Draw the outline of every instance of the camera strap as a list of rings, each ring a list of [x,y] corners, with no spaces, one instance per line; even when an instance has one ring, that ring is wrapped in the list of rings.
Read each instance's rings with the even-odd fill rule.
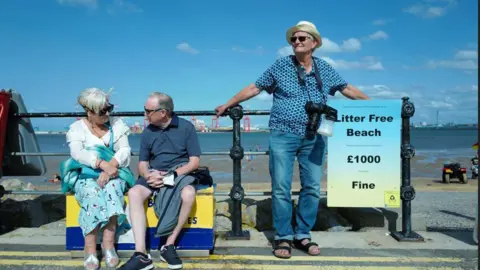
[[[319,92],[320,90],[323,96],[323,84],[320,75],[318,67],[316,61],[315,62],[316,58],[312,56],[312,60],[314,72],[314,76],[319,90]],[[294,55],[293,54],[292,58],[296,68],[297,76],[301,85],[305,85],[306,86],[305,79],[305,74],[306,73],[302,72],[302,67]],[[307,87],[306,87],[305,87],[309,99],[311,102],[311,98]]]

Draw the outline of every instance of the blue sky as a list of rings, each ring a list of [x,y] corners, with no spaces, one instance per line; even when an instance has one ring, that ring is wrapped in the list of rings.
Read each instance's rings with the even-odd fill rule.
[[[315,23],[323,38],[323,46],[316,55],[328,61],[347,81],[363,90],[373,98],[399,98],[408,94],[418,109],[413,121],[436,123],[436,111],[440,109],[440,122],[477,123],[478,94],[478,0],[431,0],[419,1],[349,0],[296,2],[292,1],[234,1],[72,0],[2,0],[0,4],[0,88],[13,89],[21,93],[30,112],[75,111],[76,96],[85,87],[114,88],[112,99],[120,111],[140,111],[148,94],[154,90],[168,93],[173,97],[177,110],[211,110],[225,102],[243,87],[252,82],[279,57],[292,52],[285,40],[285,30],[300,21],[307,20]],[[42,129],[63,129],[74,119],[38,120],[33,122]],[[270,109],[271,97],[263,94],[243,105],[251,109]],[[266,125],[268,117],[252,118],[252,125]],[[225,126],[231,123],[228,119],[221,119],[221,125]],[[212,119],[204,117],[205,122],[210,125]],[[130,124],[141,119],[128,119]]]

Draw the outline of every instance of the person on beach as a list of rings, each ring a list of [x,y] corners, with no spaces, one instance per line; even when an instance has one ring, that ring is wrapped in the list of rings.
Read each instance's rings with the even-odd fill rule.
[[[85,269],[99,269],[99,261],[96,255],[97,236],[101,230],[103,234],[102,249],[107,267],[116,267],[119,263],[119,258],[115,251],[114,244],[117,225],[123,224],[126,219],[124,208],[124,192],[134,184],[135,179],[129,168],[131,156],[131,150],[128,137],[130,133],[129,127],[119,118],[110,117],[109,113],[113,111],[114,105],[109,103],[109,95],[96,88],[89,88],[79,93],[78,102],[84,109],[87,114],[87,118],[82,118],[71,124],[66,135],[66,139],[70,149],[71,158],[61,163],[60,168],[62,187],[63,192],[73,192],[81,208],[78,221],[85,238],[85,258],[84,265]]]
[[[322,45],[322,39],[315,25],[306,21],[301,21],[286,31],[287,42],[291,44],[294,54],[277,59],[256,81],[243,89],[226,103],[215,108],[217,116],[222,116],[227,109],[260,94],[264,90],[273,96],[273,105],[271,109],[269,124],[270,131],[269,140],[269,169],[272,181],[272,203],[273,225],[275,229],[273,254],[280,258],[290,258],[292,244],[297,248],[311,255],[318,255],[320,251],[318,245],[312,241],[310,232],[315,223],[320,199],[320,184],[323,172],[323,167],[325,152],[325,142],[322,136],[318,135],[312,141],[305,138],[308,117],[304,108],[307,101],[326,104],[329,95],[334,96],[337,90],[349,99],[368,99],[367,95],[345,81],[326,61],[313,56],[314,51]],[[295,219],[296,227],[292,227],[291,223],[292,215],[291,189],[294,161],[296,157],[299,164],[301,188]]]
[[[164,93],[154,92],[148,98],[144,106],[145,114],[150,124],[144,129],[141,139],[138,168],[139,176],[135,185],[128,193],[130,218],[132,225],[136,251],[130,259],[120,268],[125,270],[152,269],[153,265],[151,255],[147,253],[145,241],[146,231],[146,216],[143,203],[154,193],[155,211],[165,213],[164,217],[160,218],[155,236],[169,235],[165,243],[160,249],[161,259],[168,263],[169,269],[181,269],[183,265],[176,252],[175,244],[178,236],[189,215],[195,200],[196,192],[194,185],[195,178],[190,174],[199,168],[201,151],[195,128],[192,123],[177,116],[174,112],[174,104],[172,98]],[[175,189],[166,186],[167,172],[171,172],[173,176]],[[170,201],[166,202],[171,196],[166,192],[177,192]],[[157,209],[158,201],[163,202],[162,209]]]

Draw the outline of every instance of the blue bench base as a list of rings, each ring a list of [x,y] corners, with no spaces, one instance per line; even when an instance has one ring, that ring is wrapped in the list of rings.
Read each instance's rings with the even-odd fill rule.
[[[214,246],[215,237],[213,229],[195,228],[189,228],[187,229],[183,229],[179,236],[178,236],[176,245],[178,250],[213,250]],[[66,230],[67,235],[66,240],[66,250],[84,250],[84,238],[80,227],[67,227]],[[155,228],[147,228],[146,245],[147,249],[153,250],[157,250],[165,243],[168,236],[162,237],[154,237]],[[119,250],[135,250],[135,244],[133,243],[117,243],[115,247]]]

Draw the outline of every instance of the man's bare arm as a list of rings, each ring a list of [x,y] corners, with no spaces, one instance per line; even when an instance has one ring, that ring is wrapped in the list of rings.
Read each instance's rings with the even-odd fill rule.
[[[229,108],[238,104],[244,101],[248,100],[257,95],[262,91],[260,89],[256,87],[256,85],[252,83],[240,91],[224,105],[228,108]]]
[[[149,170],[148,171],[149,163],[150,162],[144,161],[140,161],[138,164],[137,168],[139,175],[145,178],[146,179],[148,178]]]
[[[176,169],[177,174],[180,175],[186,175],[197,169],[199,169],[198,168],[200,164],[200,157],[196,156],[191,156],[193,157],[189,157],[189,162],[183,166],[180,167]]]
[[[344,96],[350,99],[357,100],[366,100],[370,99],[369,97],[357,88],[350,84],[348,84],[341,92]]]

